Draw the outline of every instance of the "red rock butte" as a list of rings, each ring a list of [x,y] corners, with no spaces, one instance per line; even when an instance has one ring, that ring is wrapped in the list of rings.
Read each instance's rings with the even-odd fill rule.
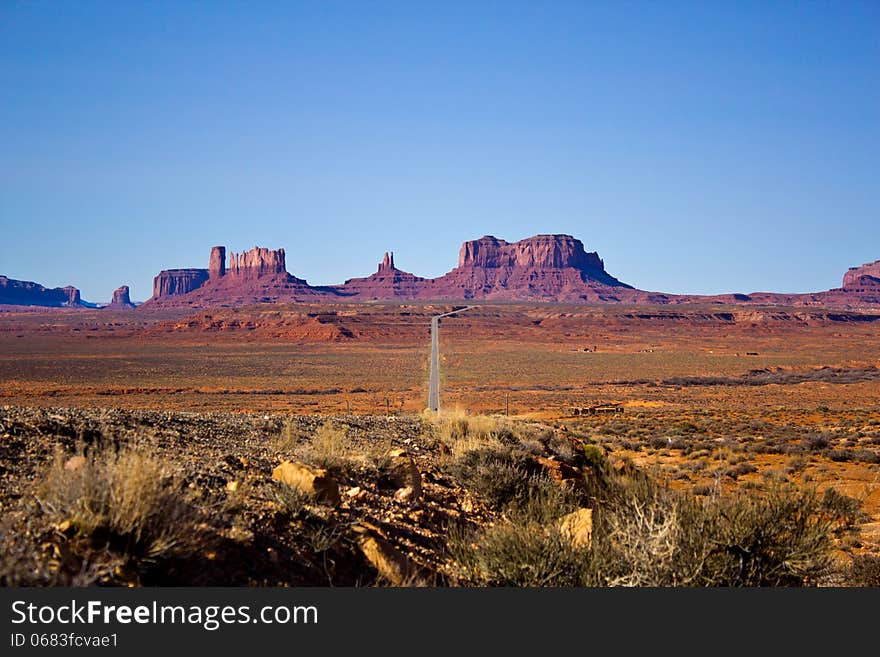
[[[880,260],[846,271],[841,288],[806,294],[785,294],[764,292],[715,295],[682,295],[640,290],[617,279],[606,271],[604,262],[596,252],[588,252],[581,241],[567,234],[542,234],[511,243],[490,235],[462,243],[456,268],[437,278],[424,278],[397,268],[393,252],[386,252],[373,275],[351,279],[339,285],[313,286],[286,271],[285,250],[256,247],[240,253],[228,252],[225,246],[212,246],[207,268],[164,269],[154,278],[152,298],[138,307],[233,307],[276,302],[318,302],[384,300],[462,301],[470,300],[583,303],[672,304],[700,303],[821,307],[851,309],[880,307]],[[0,304],[68,307],[93,306],[80,300],[79,291],[72,287],[48,289],[35,283],[0,277]],[[131,308],[126,286],[115,291],[110,308]]]
[[[230,253],[227,266],[224,246],[212,247],[208,269],[176,269],[163,271],[154,279],[154,295],[143,307],[182,306],[203,307],[248,305],[271,302],[309,302],[359,300],[426,300],[437,301],[496,300],[534,302],[663,304],[706,303],[753,305],[821,306],[855,308],[880,305],[880,261],[852,269],[845,275],[843,288],[809,294],[741,293],[709,296],[668,294],[640,290],[620,281],[606,271],[604,262],[596,252],[588,252],[581,241],[569,235],[546,234],[511,242],[491,236],[464,242],[459,251],[458,266],[438,278],[424,278],[397,268],[393,252],[386,252],[374,273],[366,277],[349,279],[340,285],[317,287],[286,272],[285,251],[257,247],[242,253]]]

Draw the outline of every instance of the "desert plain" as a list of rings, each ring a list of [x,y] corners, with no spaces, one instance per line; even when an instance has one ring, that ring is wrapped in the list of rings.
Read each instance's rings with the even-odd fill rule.
[[[369,302],[365,303],[271,304],[237,308],[104,310],[8,310],[0,313],[0,495],[8,522],[42,550],[22,583],[207,583],[191,573],[211,574],[213,584],[350,584],[469,581],[449,571],[445,534],[454,517],[492,525],[502,517],[487,498],[472,493],[443,461],[457,450],[425,431],[431,317],[463,306],[443,303]],[[491,417],[500,426],[519,426],[534,457],[586,471],[598,464],[573,457],[571,449],[601,454],[602,467],[618,473],[634,467],[664,487],[698,498],[771,490],[783,484],[813,489],[835,513],[833,557],[837,566],[826,582],[837,583],[852,560],[880,552],[880,312],[722,305],[648,306],[475,302],[469,310],[440,322],[441,408],[465,418]],[[67,459],[103,431],[117,440],[148,442],[156,459],[177,470],[188,493],[216,506],[213,547],[199,549],[199,566],[137,567],[91,540],[87,550],[60,512],[37,495],[61,445]],[[376,454],[377,447],[407,452],[423,475],[417,501],[383,490],[383,464],[339,466],[319,458],[338,477],[342,502],[320,512],[289,504],[273,490],[272,469],[299,454],[323,425],[325,449]],[[407,560],[420,575],[403,578],[401,567],[378,567],[363,542],[375,540]],[[337,519],[305,548],[293,538],[278,538],[279,527],[312,525],[329,514]],[[346,532],[362,549],[357,559],[339,542]],[[582,410],[598,405],[617,405],[620,412],[589,414]],[[259,550],[249,571],[240,565],[241,554]],[[254,491],[254,500],[229,501],[245,489]]]

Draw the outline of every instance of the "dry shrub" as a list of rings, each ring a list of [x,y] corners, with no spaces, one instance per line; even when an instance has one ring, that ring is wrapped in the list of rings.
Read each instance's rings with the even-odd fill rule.
[[[512,453],[508,450],[495,450],[483,448],[469,451],[451,460],[444,466],[444,470],[463,486],[480,496],[489,506],[498,509],[525,499],[535,485],[535,478],[540,471],[529,458]]]
[[[77,469],[66,469],[67,455],[59,450],[39,490],[39,496],[43,505],[58,522],[69,521],[71,529],[79,536],[88,537],[92,543],[102,544],[129,559],[155,560],[184,554],[195,547],[197,533],[194,529],[195,510],[180,492],[174,490],[173,477],[162,462],[131,446],[117,450],[108,447],[98,448],[83,456],[84,461]]]
[[[631,485],[617,488],[600,506],[594,533],[593,553],[604,583],[611,585],[654,586],[798,586],[815,583],[830,565],[831,526],[814,491],[777,486],[765,494],[739,494],[729,497],[715,497],[702,501],[659,487],[649,480],[644,479]]]

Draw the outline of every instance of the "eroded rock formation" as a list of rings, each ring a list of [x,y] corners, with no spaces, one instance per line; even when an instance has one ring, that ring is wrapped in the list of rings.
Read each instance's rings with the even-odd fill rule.
[[[153,298],[158,299],[185,295],[197,289],[210,279],[208,269],[191,269],[179,269],[163,270],[154,278],[153,291]]]
[[[493,300],[596,303],[667,304],[707,303],[747,305],[777,305],[857,309],[864,306],[880,305],[880,261],[852,269],[845,275],[843,288],[808,294],[759,293],[711,295],[681,295],[642,291],[622,282],[605,271],[604,262],[596,252],[588,252],[581,241],[569,235],[539,235],[511,243],[491,236],[465,242],[460,249],[458,267],[437,278],[423,278],[396,268],[393,251],[385,253],[375,273],[367,277],[350,279],[340,286],[314,287],[287,272],[284,251],[257,247],[245,252],[229,254],[228,266],[224,267],[225,247],[212,247],[208,269],[182,269],[162,271],[154,282],[154,296],[145,306],[165,305],[198,307],[239,306],[273,302],[395,299],[452,301],[463,300]]]
[[[213,246],[211,252],[208,271],[210,279],[216,279],[225,275],[226,271],[226,250],[225,246]]]
[[[5,276],[0,276],[0,305],[11,305],[57,307],[80,307],[84,305],[80,296],[80,292],[76,287],[70,286],[55,288],[47,288],[35,282],[12,279]]]
[[[111,302],[107,307],[114,309],[128,309],[136,307],[130,300],[130,291],[129,286],[123,285],[114,290]]]
[[[843,280],[843,289],[850,290],[869,288],[876,288],[880,287],[880,260],[874,262],[865,264],[859,267],[851,267],[845,274]]]
[[[285,254],[284,249],[271,250],[267,248],[255,247],[251,250],[238,254],[230,252],[227,274],[232,277],[245,278],[254,278],[276,274],[286,274]]]

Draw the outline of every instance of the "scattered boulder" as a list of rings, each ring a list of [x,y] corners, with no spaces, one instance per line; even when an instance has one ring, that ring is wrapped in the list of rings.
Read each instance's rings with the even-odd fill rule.
[[[381,577],[387,580],[392,586],[400,586],[411,580],[416,573],[416,567],[408,558],[397,550],[383,537],[378,529],[369,523],[361,523],[351,528],[357,537],[358,546],[365,557],[376,569]]]
[[[288,461],[284,461],[273,470],[272,478],[312,497],[317,501],[333,505],[340,503],[340,495],[337,482],[325,469],[315,468],[302,463]]]
[[[536,457],[536,461],[547,475],[554,481],[562,485],[568,485],[580,490],[586,490],[586,481],[583,473],[579,470],[563,462],[554,459],[541,457]]]
[[[582,508],[575,511],[562,517],[559,522],[560,533],[566,539],[576,548],[587,548],[591,545],[592,529],[592,509]]]

